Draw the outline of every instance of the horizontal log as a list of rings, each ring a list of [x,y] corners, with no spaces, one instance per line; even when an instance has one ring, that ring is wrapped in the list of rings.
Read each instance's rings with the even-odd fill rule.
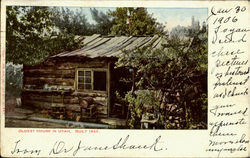
[[[59,93],[54,93],[58,91],[51,92],[49,93],[50,92],[43,93],[38,90],[33,89],[35,90],[30,90],[26,91],[24,90],[22,91],[22,95],[23,97],[27,96],[31,98],[31,99],[36,97],[40,98],[44,98],[45,97],[50,98],[52,95],[54,99],[61,99],[63,96],[64,100],[72,100],[70,99],[78,100],[78,98],[91,97],[96,101],[104,103],[106,102],[108,98],[107,94],[103,93],[99,93],[83,92],[85,93],[81,92],[80,91],[81,95],[80,96],[75,94],[79,92],[69,92],[62,95],[60,91],[57,92]],[[40,90],[43,91],[45,90]]]
[[[22,91],[22,95],[25,95],[34,97],[38,96],[36,97],[51,97],[53,95],[54,98],[61,98],[63,96],[65,100],[66,99],[81,98],[88,97],[92,97],[95,99],[93,100],[100,101],[106,101],[108,97],[106,93],[90,92],[81,92],[80,91],[81,95],[77,95],[76,93],[80,93],[78,92],[68,92],[63,95],[58,90],[58,93],[53,93],[54,92],[48,93],[49,92],[45,93],[41,93],[40,91],[44,91],[46,90],[41,90],[39,91],[38,89],[33,89],[35,90],[29,89],[31,90],[24,90]],[[54,91],[56,92],[56,90]]]
[[[69,110],[77,112],[80,112],[80,108],[79,104],[66,104],[66,109]]]
[[[75,79],[73,78],[53,78],[37,77],[24,77],[23,79],[24,85],[42,85],[46,84],[51,85],[59,85],[70,86],[74,86]]]
[[[53,103],[55,102],[51,103],[51,107],[66,107],[66,105],[62,103]]]
[[[100,113],[95,116],[98,118],[108,118],[108,115],[106,114],[100,114]]]
[[[50,109],[54,107],[66,107],[66,104],[60,103],[43,102],[34,100],[25,100],[23,104],[28,106],[32,106],[37,107],[43,109]]]
[[[65,70],[59,70],[50,68],[48,69],[25,69],[24,72],[24,76],[27,77],[38,77],[55,78],[73,78],[71,79],[75,78],[75,69]]]
[[[35,96],[37,95],[43,97],[49,97],[53,96],[54,98],[58,97],[59,98],[62,96],[64,96],[64,98],[68,98],[68,99],[73,97],[75,97],[71,95],[72,93],[72,91],[55,90],[49,91],[50,90],[40,89],[22,89],[22,91],[21,95],[24,96]]]
[[[23,105],[27,106],[34,107],[41,109],[50,109],[56,107],[64,107],[68,110],[79,112],[80,111],[80,107],[79,104],[69,104],[55,103],[43,102],[32,100],[25,100],[24,102],[23,100]],[[107,111],[107,107],[101,106],[97,106],[97,110],[98,114],[105,114],[106,116],[108,109]]]
[[[107,92],[103,93],[104,92],[75,92],[71,95],[78,97],[81,97],[79,98],[84,97],[90,97],[88,96],[93,97],[95,98],[96,97],[103,97],[107,98],[108,96]]]
[[[25,106],[35,107],[41,109],[51,109],[51,103],[46,102],[42,102],[31,100],[22,100],[22,104]]]
[[[98,113],[101,114],[107,114],[108,112],[107,106],[98,106],[97,109]]]
[[[32,95],[30,96],[24,95],[22,98],[25,100],[30,100],[42,102],[56,103],[71,104],[79,104],[79,99],[75,97],[76,98],[65,98],[62,96],[36,96]],[[105,100],[97,100],[94,98],[92,98],[96,101],[94,102],[97,102],[103,105],[103,106],[107,106],[107,101]]]
[[[93,62],[77,63],[72,63],[69,62],[65,63],[61,63],[57,65],[54,66],[58,69],[67,69],[82,68],[108,68],[108,67],[107,63],[103,62]]]
[[[24,72],[25,71],[31,69],[51,69],[53,67],[55,69],[62,69],[66,70],[78,68],[108,68],[108,66],[107,62],[103,61],[96,61],[86,60],[83,62],[56,62],[53,64],[43,64],[31,66],[27,66],[27,65],[23,67]]]
[[[107,100],[98,100],[94,98],[95,102],[104,106],[107,106]]]
[[[80,107],[79,104],[67,104],[55,103],[43,102],[32,100],[25,100],[24,102],[23,100],[23,105],[27,106],[34,107],[41,109],[50,109],[56,107],[65,107],[67,111],[68,110],[75,111],[79,112],[80,111]]]
[[[64,103],[67,104],[79,104],[79,102],[78,98],[74,98],[72,99],[64,99]]]
[[[28,100],[33,100],[43,102],[59,103],[70,104],[79,104],[79,102],[78,98],[74,97],[76,98],[70,97],[72,98],[67,97],[69,98],[65,98],[62,96],[49,96],[33,95],[23,95],[23,99]]]

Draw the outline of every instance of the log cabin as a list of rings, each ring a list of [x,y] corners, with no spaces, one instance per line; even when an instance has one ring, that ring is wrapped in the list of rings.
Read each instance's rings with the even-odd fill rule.
[[[34,65],[23,65],[23,73],[22,103],[23,105],[37,107],[43,109],[60,108],[72,111],[80,111],[90,105],[87,104],[95,104],[100,106],[95,106],[98,117],[110,117],[112,114],[117,113],[115,103],[115,91],[129,91],[131,88],[131,82],[122,81],[122,76],[126,77],[130,75],[130,72],[123,69],[115,69],[114,67],[117,60],[122,53],[122,50],[132,51],[133,49],[142,47],[150,44],[154,48],[160,48],[163,41],[163,38],[157,35],[144,37],[132,37],[122,36],[118,37],[110,36],[102,36],[98,34],[93,34],[95,35],[83,37],[82,41],[84,44],[83,48],[77,50],[60,53],[51,57],[42,63]]]

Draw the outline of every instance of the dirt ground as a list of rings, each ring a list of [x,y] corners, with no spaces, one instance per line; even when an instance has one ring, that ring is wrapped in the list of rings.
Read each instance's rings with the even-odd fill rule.
[[[5,127],[18,128],[18,127],[21,128],[19,127],[26,128],[70,128],[65,125],[53,123],[48,122],[44,122],[34,121],[26,120],[10,119],[5,119]]]
[[[47,118],[51,118],[51,116],[44,114],[40,112],[35,111],[25,108],[15,108],[11,111],[8,111],[6,114],[7,117],[5,117],[5,127],[11,127],[15,128],[19,127],[24,128],[68,128],[70,127],[66,125],[48,122],[34,121],[23,119],[15,119],[15,117],[30,117]],[[10,117],[12,118],[8,118],[8,116]]]
[[[72,113],[67,113],[67,116],[62,115],[56,117],[51,115],[51,113],[46,110],[40,110],[35,108],[29,107],[22,107],[24,106],[19,107],[16,105],[16,101],[15,98],[7,100],[6,102],[5,111],[5,127],[12,128],[87,128],[88,126],[89,125],[84,125],[80,126],[75,124],[69,123],[67,121],[83,123],[87,124],[92,123],[91,127],[94,128],[94,127],[99,128],[105,128],[109,125],[116,128],[123,128],[126,124],[126,120],[122,119],[114,118],[103,118],[99,120],[94,119],[89,119],[85,120],[83,117],[82,120],[78,120],[79,114],[73,115],[72,114],[72,118],[68,116]],[[93,125],[96,124],[97,126]],[[71,120],[68,119],[71,118]],[[64,121],[64,123],[61,122]],[[33,119],[36,118],[35,120]]]
[[[5,110],[5,127],[16,128],[20,127],[23,128],[71,128],[66,124],[53,123],[49,122],[34,121],[23,119],[15,119],[15,117],[29,117],[46,118],[50,119],[52,117],[46,113],[43,112],[43,111],[32,108],[26,107],[17,107],[15,98],[11,98],[6,101]],[[10,117],[12,118],[7,118]]]

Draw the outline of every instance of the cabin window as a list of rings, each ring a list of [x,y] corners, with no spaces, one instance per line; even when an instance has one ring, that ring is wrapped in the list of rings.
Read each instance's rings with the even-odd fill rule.
[[[89,90],[93,89],[92,88],[92,84],[91,79],[92,79],[91,75],[91,71],[78,71],[78,89]]]
[[[80,69],[76,72],[78,72],[77,79],[77,88],[78,90],[82,90],[91,91],[91,90],[96,91],[106,91],[106,86],[107,76],[106,71],[102,70],[84,70]]]

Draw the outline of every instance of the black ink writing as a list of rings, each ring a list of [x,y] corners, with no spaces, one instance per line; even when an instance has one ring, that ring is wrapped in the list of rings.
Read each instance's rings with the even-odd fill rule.
[[[230,86],[235,85],[233,86],[240,85],[245,85],[248,81],[250,76],[246,76],[245,78],[238,80],[235,79],[235,81],[232,76],[225,80],[226,81],[221,81],[222,76],[218,75],[217,78],[217,80],[214,84],[214,89],[215,89],[219,86]]]
[[[239,66],[232,68],[230,65],[225,73],[225,76],[231,75],[234,76],[241,75],[245,75],[249,74],[250,67],[247,68],[247,70],[242,70],[242,66]]]
[[[224,120],[217,122],[219,121],[213,122],[208,123],[211,125],[212,125],[212,127],[210,133],[213,132],[211,133],[218,131],[220,131],[218,130],[222,127],[229,126],[239,125],[243,125],[247,124],[245,118],[240,118],[242,119],[238,119],[238,120],[233,122],[229,121],[224,121]]]
[[[221,29],[221,26],[223,25],[220,25],[214,28],[214,36],[212,42],[214,45],[217,41],[219,43],[217,44],[230,43],[235,43],[246,42],[246,33],[250,31],[249,29],[243,28],[227,28]],[[235,38],[236,33],[239,37]],[[218,38],[218,34],[220,35],[220,39]]]
[[[216,67],[231,66],[238,66],[247,65],[248,63],[248,59],[246,60],[240,60],[240,58],[236,55],[232,58],[230,59],[232,60],[221,61],[221,59],[218,59],[216,62]]]
[[[56,141],[53,146],[49,154],[50,155],[55,155],[62,154],[70,152],[72,152],[72,155],[75,156],[81,151],[92,151],[113,150],[140,150],[144,149],[151,150],[155,152],[158,152],[163,150],[167,150],[167,148],[160,147],[161,141],[161,136],[159,136],[150,144],[143,144],[145,145],[139,144],[130,144],[129,141],[130,135],[128,135],[124,138],[121,138],[113,145],[96,146],[84,145],[83,141],[81,139],[78,143],[75,149],[75,146],[66,147],[65,142],[63,141]]]
[[[34,154],[39,155],[41,152],[41,150],[37,149],[33,150],[35,149],[25,149],[27,148],[23,149],[20,149],[19,144],[21,140],[19,140],[15,142],[15,146],[13,150],[12,149],[11,154],[25,154],[23,155],[28,154],[32,154],[30,155]]]
[[[223,152],[231,153],[240,152],[246,153],[249,142],[245,132],[248,124],[248,113],[249,109],[244,99],[238,104],[234,102],[239,99],[248,95],[249,75],[248,57],[247,53],[250,53],[246,50],[247,46],[247,37],[250,31],[249,26],[239,25],[246,20],[242,15],[246,15],[247,7],[239,5],[233,6],[223,8],[225,7],[212,7],[209,13],[209,17],[211,33],[210,35],[211,43],[216,48],[211,48],[209,53],[215,61],[212,69],[211,70],[211,74],[215,80],[208,86],[212,88],[212,98],[220,104],[212,106],[209,111],[213,118],[209,123],[210,128],[209,133],[209,146],[206,150],[206,152],[217,153],[218,158]],[[233,130],[238,128],[242,128],[245,130]],[[237,100],[231,99],[231,97],[237,97]]]
[[[221,8],[220,7],[217,11],[215,7],[212,7],[210,11],[210,13],[211,13],[207,19],[207,20],[211,18],[209,17],[216,16],[219,14],[223,14],[228,13],[234,8],[225,9]]]
[[[241,88],[242,89],[238,90],[240,88],[235,87],[232,88],[234,89],[228,89],[226,86],[222,92],[215,92],[214,96],[212,97],[215,98],[224,98],[228,97],[243,96],[248,95],[248,88]]]
[[[53,154],[57,154],[66,153],[72,150],[73,148],[74,147],[67,148],[65,147],[65,143],[66,142],[62,141],[57,142],[57,140],[54,144],[53,148],[52,149],[49,154],[49,155]]]
[[[241,49],[234,50],[230,50],[224,51],[224,47],[220,47],[222,48],[218,51],[213,51],[212,53],[212,57],[220,57],[232,55],[237,55],[242,54],[245,52],[240,50]]]

